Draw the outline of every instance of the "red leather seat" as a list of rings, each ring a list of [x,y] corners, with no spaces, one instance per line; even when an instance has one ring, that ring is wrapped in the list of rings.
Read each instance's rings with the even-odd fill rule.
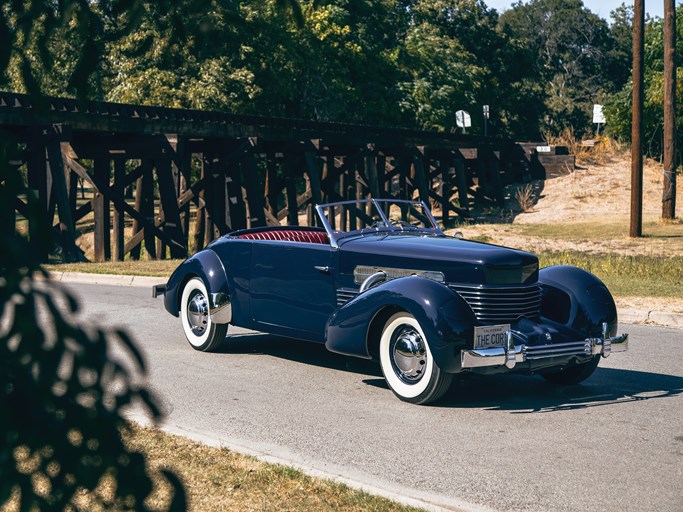
[[[235,235],[238,238],[258,240],[273,240],[325,244],[330,243],[326,233],[322,231],[294,230],[295,229],[272,229]]]

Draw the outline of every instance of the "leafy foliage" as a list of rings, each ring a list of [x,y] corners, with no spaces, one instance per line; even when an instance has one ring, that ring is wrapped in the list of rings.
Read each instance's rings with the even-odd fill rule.
[[[146,501],[154,487],[154,473],[147,469],[145,455],[124,445],[120,433],[126,426],[122,410],[131,405],[140,405],[156,419],[160,414],[147,388],[138,382],[145,372],[144,360],[125,331],[81,328],[75,317],[79,309],[76,299],[64,289],[54,287],[34,256],[38,245],[49,244],[51,228],[39,212],[35,193],[24,185],[24,176],[11,162],[22,161],[24,148],[14,141],[11,133],[3,129],[0,133],[0,264],[0,506],[23,510],[89,510],[94,509],[147,510]],[[140,19],[142,2],[123,0],[91,2],[68,1],[0,2],[0,85],[9,84],[38,98],[41,93],[72,93],[82,97],[99,94],[101,53],[105,44],[130,33]],[[18,197],[27,198],[31,241],[14,232],[15,216],[14,205]],[[171,471],[163,471],[155,477],[166,481],[174,491],[168,510],[184,510],[186,506],[183,485]],[[127,351],[126,365],[111,357],[114,350]]]
[[[113,508],[120,510],[146,510],[145,500],[153,490],[152,475],[145,466],[145,455],[123,445],[120,432],[127,427],[121,411],[131,405],[140,404],[156,419],[160,414],[146,386],[135,383],[146,371],[142,356],[124,330],[83,329],[74,318],[80,307],[69,292],[50,283],[47,274],[41,269],[28,240],[16,233],[2,233],[0,259],[0,426],[0,506],[12,501],[20,510],[63,510],[69,505],[76,509]],[[0,216],[12,215],[12,219],[0,218],[0,226],[13,226],[13,206],[16,197],[24,195],[28,198],[32,222],[40,222],[43,217],[34,213],[35,201],[32,191],[26,189],[19,173],[8,165],[20,148],[12,144],[10,133],[1,133],[0,141],[0,204],[11,206],[0,210]],[[163,471],[162,476],[176,491],[170,510],[185,509],[183,486],[171,472]],[[115,349],[126,351],[130,362],[127,366],[109,357]],[[49,225],[37,227],[35,242],[48,240]]]
[[[602,99],[618,85],[606,71],[616,56],[612,51],[615,45],[606,22],[585,8],[581,0],[533,0],[526,4],[519,3],[501,16],[501,29],[511,36],[524,42],[533,56],[532,63],[529,73],[544,85],[545,117],[544,122],[546,130],[555,133],[572,126],[579,133],[589,126],[593,103],[602,103]]]
[[[645,153],[654,158],[659,158],[663,151],[663,125],[664,83],[663,38],[663,19],[648,19],[645,26],[644,69],[644,85],[643,136]],[[619,91],[608,99],[605,104],[605,112],[608,121],[607,129],[610,134],[619,140],[630,141],[631,133],[631,122],[632,82],[630,79]],[[683,55],[683,9],[683,5],[679,5],[676,11],[676,45],[676,55]],[[683,70],[677,65],[676,88],[677,98],[683,98]],[[683,126],[683,102],[678,101],[676,107],[676,126]],[[680,148],[683,143],[682,134],[679,129],[676,143]]]
[[[612,27],[585,8],[581,0],[535,0],[518,4],[500,16],[480,0],[246,0],[239,2],[196,0],[185,2],[126,0],[65,3],[68,9],[45,8],[44,19],[60,21],[22,31],[15,22],[23,15],[0,2],[12,39],[4,54],[10,62],[7,85],[14,90],[36,90],[57,95],[71,94],[123,102],[377,124],[390,124],[450,131],[455,129],[454,113],[461,108],[472,113],[473,133],[483,132],[482,105],[491,106],[490,130],[492,134],[535,138],[547,130],[558,132],[571,125],[577,134],[590,129],[591,106],[620,89],[628,78],[630,67],[630,10],[625,7],[616,10]],[[87,82],[77,79],[90,72]]]

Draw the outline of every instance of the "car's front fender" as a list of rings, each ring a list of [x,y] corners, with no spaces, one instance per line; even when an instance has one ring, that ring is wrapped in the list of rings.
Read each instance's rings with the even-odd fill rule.
[[[212,249],[204,249],[186,260],[174,271],[167,283],[164,298],[164,305],[166,310],[175,316],[179,316],[181,294],[184,284],[193,277],[200,277],[203,281],[209,294],[226,294],[229,298],[229,289],[225,269],[220,259]]]
[[[436,363],[442,369],[448,372],[456,372],[460,370],[460,350],[467,348],[473,337],[473,329],[476,320],[471,309],[463,299],[445,285],[432,280],[416,276],[411,276],[384,282],[362,293],[338,309],[329,320],[326,331],[326,347],[330,351],[363,358],[371,358],[373,344],[377,343],[384,323],[393,311],[405,310],[416,318],[423,330]]]
[[[561,265],[541,269],[539,273],[539,282],[543,289],[542,316],[546,319],[570,328],[582,337],[596,337],[602,335],[602,323],[608,323],[607,336],[616,336],[618,319],[616,306],[612,296],[602,281],[594,275],[577,267]]]

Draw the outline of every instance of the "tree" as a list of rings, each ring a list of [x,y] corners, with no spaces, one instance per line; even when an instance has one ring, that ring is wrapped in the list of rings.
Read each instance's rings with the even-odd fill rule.
[[[519,2],[511,9],[502,14],[500,20],[502,30],[511,37],[524,43],[535,54],[535,65],[528,70],[534,78],[544,84],[544,95],[546,111],[545,127],[555,133],[566,127],[572,127],[579,133],[588,130],[590,126],[590,115],[593,103],[602,103],[603,98],[615,87],[605,72],[610,62],[609,57],[614,45],[607,23],[584,7],[582,0],[532,0],[526,4]]]
[[[663,152],[663,114],[664,94],[663,19],[656,18],[646,20],[645,33],[644,64],[645,76],[645,91],[643,121],[643,136],[645,153],[652,158],[661,159]],[[605,103],[605,113],[607,120],[606,131],[612,136],[621,141],[630,142],[631,126],[631,84],[629,80],[619,91],[607,99]],[[676,9],[676,53],[681,55],[683,51],[683,4]],[[678,98],[683,97],[683,69],[677,67],[676,94]],[[676,114],[676,124],[682,127],[683,119],[683,105],[677,101]],[[677,134],[676,144],[679,148],[682,141],[680,130]]]

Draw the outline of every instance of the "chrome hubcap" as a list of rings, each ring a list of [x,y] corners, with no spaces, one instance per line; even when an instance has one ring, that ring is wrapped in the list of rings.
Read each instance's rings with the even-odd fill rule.
[[[391,352],[392,358],[392,363],[397,375],[402,380],[407,383],[414,383],[418,381],[422,378],[427,362],[427,357],[426,346],[421,336],[413,327],[407,326],[402,326],[397,330]]]
[[[201,292],[197,291],[189,300],[187,312],[187,318],[193,334],[197,336],[202,336],[207,329],[209,317],[209,311],[207,299]]]

